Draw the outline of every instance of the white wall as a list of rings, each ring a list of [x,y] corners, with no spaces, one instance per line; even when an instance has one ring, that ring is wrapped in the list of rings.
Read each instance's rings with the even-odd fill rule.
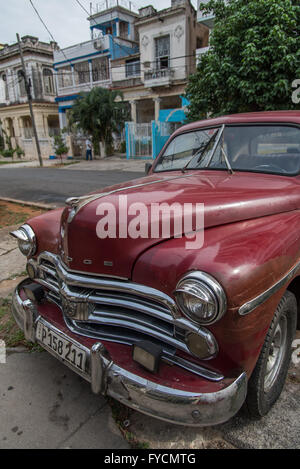
[[[161,36],[170,35],[170,68],[174,68],[174,80],[186,78],[186,60],[184,57],[186,54],[186,43],[185,39],[186,35],[186,23],[185,14],[164,18],[164,22],[157,21],[146,24],[139,27],[141,63],[150,62],[150,69],[155,67],[155,39]],[[150,70],[142,66],[142,80],[143,78],[143,72]]]

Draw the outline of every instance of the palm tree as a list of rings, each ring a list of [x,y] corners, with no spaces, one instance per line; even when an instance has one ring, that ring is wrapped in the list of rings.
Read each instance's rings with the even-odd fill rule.
[[[106,156],[106,145],[111,144],[113,132],[121,132],[127,117],[127,108],[124,102],[122,93],[118,91],[112,91],[105,88],[97,87],[88,92],[82,92],[74,104],[68,115],[69,119],[69,127],[75,127],[92,136],[93,145],[100,143],[101,157]]]

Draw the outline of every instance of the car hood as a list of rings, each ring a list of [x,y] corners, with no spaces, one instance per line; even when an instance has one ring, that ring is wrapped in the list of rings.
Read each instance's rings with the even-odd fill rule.
[[[157,173],[140,179],[108,188],[101,192],[91,194],[74,202],[75,207],[65,209],[62,218],[62,227],[61,254],[69,269],[125,278],[131,278],[133,268],[136,260],[146,250],[167,238],[161,235],[161,228],[159,236],[135,239],[125,234],[128,224],[140,214],[139,210],[146,207],[148,216],[140,220],[139,228],[150,225],[151,204],[195,204],[204,204],[204,230],[217,226],[293,210],[300,208],[300,192],[298,179],[271,175],[241,172],[231,175],[224,171],[190,171],[183,174],[179,172]],[[110,220],[110,227],[114,226],[112,237],[104,239],[99,239],[99,221],[113,209],[115,213]],[[171,210],[170,232],[167,237],[168,239],[183,233],[178,233],[178,224],[174,233],[174,214]],[[121,200],[136,213],[124,217],[124,211],[119,209]],[[193,220],[193,230],[196,226],[196,219],[194,215]],[[123,230],[123,235],[119,237],[119,229]]]

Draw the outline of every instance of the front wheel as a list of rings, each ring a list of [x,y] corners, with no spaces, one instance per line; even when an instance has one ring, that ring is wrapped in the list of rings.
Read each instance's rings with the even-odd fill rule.
[[[288,371],[291,356],[292,344],[296,329],[297,317],[297,302],[295,296],[291,292],[287,291],[282,298],[276,311],[268,332],[257,363],[248,384],[248,392],[246,400],[246,407],[250,415],[257,418],[266,415],[279,397],[283,389]]]

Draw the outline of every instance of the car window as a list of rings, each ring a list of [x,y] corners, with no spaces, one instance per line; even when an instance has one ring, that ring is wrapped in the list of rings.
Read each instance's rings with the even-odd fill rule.
[[[161,157],[155,170],[180,169],[184,168],[188,170],[195,169],[228,169],[226,162],[226,156],[233,171],[248,171],[291,175],[300,173],[300,129],[295,126],[279,125],[256,125],[226,126],[221,129],[210,129],[206,131],[193,132],[180,135],[174,138]]]
[[[158,171],[164,171],[168,170],[181,169],[194,157],[199,156],[199,158],[208,145],[215,137],[219,129],[215,128],[211,129],[185,133],[174,138],[167,147],[157,164],[155,170]]]

